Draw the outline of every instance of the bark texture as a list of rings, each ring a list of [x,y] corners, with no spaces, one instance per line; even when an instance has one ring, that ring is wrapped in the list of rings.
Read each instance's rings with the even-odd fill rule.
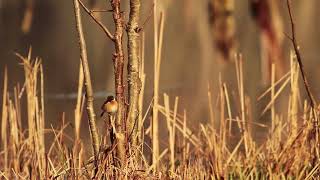
[[[132,132],[129,136],[135,138],[136,131],[136,122],[138,118],[140,111],[139,113],[138,105],[139,95],[141,87],[141,81],[139,77],[140,57],[139,56],[139,27],[138,22],[139,24],[140,8],[140,0],[130,0],[130,9],[129,20],[127,28],[128,40],[128,78],[129,101],[129,108],[127,122],[127,128],[129,133]],[[137,144],[136,143],[135,139],[133,139],[133,144]]]
[[[126,129],[125,123],[126,125],[125,109],[126,109],[125,105],[123,77],[124,59],[123,46],[122,41],[123,43],[123,31],[124,27],[123,18],[122,14],[120,10],[120,0],[111,0],[111,5],[113,12],[112,14],[115,26],[114,41],[115,48],[115,52],[113,55],[114,66],[116,99],[118,103],[118,110],[116,118],[116,128],[117,132],[116,134],[117,146],[116,155],[120,162],[120,166],[125,164],[126,160],[126,137],[125,133]]]

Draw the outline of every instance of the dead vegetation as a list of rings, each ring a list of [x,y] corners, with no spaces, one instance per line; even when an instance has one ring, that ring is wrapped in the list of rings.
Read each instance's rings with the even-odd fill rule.
[[[170,98],[166,93],[161,94],[159,90],[162,45],[165,26],[165,12],[158,12],[154,3],[154,93],[150,104],[144,104],[144,91],[146,75],[144,71],[144,34],[137,24],[138,0],[131,0],[131,8],[135,9],[127,28],[129,39],[128,43],[129,59],[128,71],[129,83],[129,102],[127,102],[123,77],[124,60],[122,39],[124,28],[120,7],[120,0],[111,1],[115,30],[114,35],[104,26],[80,0],[73,0],[80,43],[80,58],[78,92],[74,113],[74,122],[62,124],[59,129],[46,124],[45,113],[44,76],[42,68],[41,59],[32,57],[31,48],[27,56],[17,54],[23,68],[25,80],[22,86],[18,83],[15,87],[7,87],[10,76],[5,68],[4,72],[1,129],[0,176],[5,179],[169,179],[317,179],[320,175],[319,127],[318,122],[319,111],[311,96],[309,103],[300,96],[299,79],[299,69],[303,74],[303,81],[306,82],[304,72],[301,68],[302,61],[298,51],[293,30],[293,39],[295,54],[291,53],[290,70],[280,78],[276,80],[276,65],[271,65],[270,86],[258,99],[250,99],[245,93],[243,58],[240,54],[234,57],[235,75],[237,82],[237,89],[229,89],[227,83],[220,81],[219,92],[211,92],[210,85],[207,92],[208,100],[208,120],[198,126],[190,123],[186,110],[179,111],[179,101],[181,97]],[[113,60],[115,71],[115,94],[120,106],[111,133],[101,134],[96,130],[93,91],[90,78],[89,63],[86,53],[86,47],[81,23],[80,6],[93,18],[115,45]],[[80,136],[80,124],[84,111],[88,115],[93,151],[86,149]],[[263,124],[254,119],[250,108],[264,98],[269,98],[269,102],[261,114],[268,113],[270,124]],[[284,89],[289,89],[287,103],[287,112],[278,112],[275,104],[281,94],[286,93]],[[267,129],[269,134],[258,143],[252,132]],[[166,131],[159,131],[159,124],[165,124]],[[74,127],[74,133],[66,132],[66,127]],[[150,127],[144,126],[149,119]],[[22,122],[29,122],[24,128]],[[165,146],[160,148],[160,140]],[[53,140],[47,137],[53,135]],[[108,129],[108,122],[104,128]],[[305,85],[308,91],[309,85]],[[151,143],[146,139],[152,139]],[[25,110],[27,115],[22,114]]]

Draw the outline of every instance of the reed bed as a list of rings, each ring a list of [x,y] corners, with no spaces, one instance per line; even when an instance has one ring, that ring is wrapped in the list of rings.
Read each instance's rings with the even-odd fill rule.
[[[236,77],[238,81],[238,92],[234,95],[238,100],[239,107],[231,110],[230,99],[227,84],[220,82],[220,91],[215,96],[208,88],[208,120],[206,124],[200,124],[197,131],[195,127],[187,117],[186,111],[178,112],[179,98],[175,97],[173,102],[167,94],[163,94],[164,104],[158,103],[154,105],[159,112],[159,123],[165,123],[168,131],[159,131],[159,137],[165,137],[167,146],[161,149],[156,163],[151,163],[144,149],[149,146],[145,140],[152,136],[149,128],[142,128],[151,106],[144,113],[139,122],[138,146],[130,148],[127,164],[123,167],[119,168],[113,165],[112,148],[107,141],[101,141],[99,155],[97,161],[99,169],[95,168],[94,159],[89,150],[84,149],[83,141],[80,137],[81,131],[80,127],[83,111],[84,97],[82,93],[83,79],[81,67],[79,69],[79,78],[78,97],[75,103],[74,120],[74,134],[67,133],[64,129],[71,123],[64,123],[59,130],[45,124],[44,87],[42,66],[39,58],[31,59],[31,50],[27,57],[17,54],[21,61],[25,74],[25,81],[21,87],[19,83],[13,88],[13,94],[7,85],[10,78],[6,69],[3,84],[2,117],[0,166],[2,179],[63,179],[67,178],[80,179],[94,178],[99,179],[111,179],[116,177],[142,179],[146,178],[155,179],[267,179],[315,179],[319,177],[319,146],[316,120],[313,116],[312,110],[306,102],[302,101],[299,90],[298,64],[294,61],[295,56],[291,55],[291,70],[276,83],[272,72],[272,84],[260,98],[270,98],[270,102],[266,107],[266,112],[270,111],[270,124],[261,124],[250,117],[250,102],[244,90],[243,75],[243,62],[240,55],[235,61],[236,71]],[[283,93],[285,88],[289,89],[288,112],[279,114],[275,109],[274,101],[277,101],[278,94]],[[258,143],[251,134],[258,128],[266,128],[270,131],[263,140]],[[214,106],[212,103],[216,97],[220,106]],[[52,141],[48,142],[49,133],[55,136]],[[28,122],[28,126],[24,129],[21,122]],[[21,101],[27,101],[26,105],[22,106]],[[235,145],[229,144],[236,139]],[[27,115],[21,114],[26,109]],[[108,137],[100,136],[103,140]],[[219,114],[217,119],[215,113]],[[302,107],[300,102],[304,102]]]
[[[243,57],[239,55],[234,56],[235,76],[237,83],[237,89],[231,90],[220,76],[218,92],[213,92],[208,84],[207,99],[207,119],[201,123],[196,119],[189,119],[187,114],[192,113],[180,106],[179,101],[184,97],[171,97],[165,92],[159,91],[160,83],[161,55],[165,25],[165,13],[157,11],[155,3],[154,8],[154,80],[152,101],[144,98],[146,74],[144,68],[144,35],[143,31],[138,53],[141,58],[138,66],[141,85],[137,103],[138,111],[137,123],[131,128],[136,129],[136,133],[126,132],[126,128],[120,127],[123,134],[132,136],[132,142],[116,141],[122,143],[121,156],[117,156],[116,152],[119,144],[111,142],[110,137],[113,133],[99,134],[96,130],[90,129],[94,137],[91,145],[94,150],[85,148],[84,141],[80,136],[85,104],[92,114],[88,117],[95,117],[93,106],[93,90],[88,87],[86,72],[90,75],[84,44],[82,48],[83,52],[79,70],[78,87],[74,110],[74,122],[63,122],[58,129],[47,123],[45,113],[44,74],[40,58],[32,58],[32,49],[26,56],[17,54],[23,68],[25,79],[23,83],[18,83],[13,87],[8,87],[9,74],[5,68],[2,93],[0,172],[0,178],[5,179],[316,179],[320,178],[319,115],[319,109],[310,105],[300,94],[299,79],[299,66],[296,54],[291,53],[290,60],[290,71],[280,78],[276,80],[276,66],[272,65],[270,77],[271,83],[264,93],[256,99],[250,99],[245,90]],[[268,103],[261,113],[268,117],[268,123],[264,124],[253,118],[252,105],[259,103],[261,99],[268,99]],[[269,131],[262,139],[256,139],[253,133],[262,129]],[[276,101],[285,101],[287,111],[278,112]],[[90,92],[90,102],[83,92],[89,88]],[[78,3],[76,13],[78,22],[81,22]],[[79,36],[83,38],[81,34],[81,23],[77,25]],[[65,131],[67,127],[74,127],[73,133]],[[284,100],[278,97],[283,94],[289,97]],[[115,38],[107,29],[106,31],[111,39]],[[166,129],[158,128],[162,123]],[[96,123],[92,122],[89,129]],[[26,126],[22,123],[28,122]]]

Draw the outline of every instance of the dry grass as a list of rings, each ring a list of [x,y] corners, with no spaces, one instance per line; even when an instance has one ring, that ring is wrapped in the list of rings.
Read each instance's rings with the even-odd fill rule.
[[[139,127],[141,131],[138,138],[140,146],[131,148],[129,153],[128,162],[123,168],[119,169],[113,165],[112,147],[108,147],[108,141],[101,144],[98,162],[98,168],[95,178],[100,179],[108,179],[116,177],[161,179],[165,178],[184,179],[284,179],[288,178],[303,179],[316,179],[319,175],[319,148],[316,136],[316,128],[312,120],[312,112],[309,106],[305,103],[303,109],[299,108],[298,68],[293,55],[290,76],[286,75],[280,83],[273,81],[272,85],[264,94],[270,93],[270,104],[267,109],[272,111],[270,115],[271,126],[260,124],[251,119],[250,113],[250,102],[244,91],[242,62],[241,57],[236,60],[236,69],[239,89],[235,96],[238,100],[239,107],[231,110],[230,99],[226,83],[221,83],[221,91],[217,94],[219,106],[212,106],[214,95],[208,90],[209,113],[211,117],[207,124],[201,124],[198,131],[188,122],[185,110],[182,114],[178,112],[178,97],[172,104],[169,100],[169,96],[164,93],[164,106],[158,103],[156,108],[165,118],[159,117],[159,123],[166,123],[168,131],[158,135],[165,137],[168,132],[167,146],[160,154],[157,162],[151,163],[143,152],[146,136],[150,136],[150,130]],[[80,68],[78,97],[75,108],[75,125],[74,138],[63,130],[70,124],[62,124],[61,129],[45,128],[43,93],[43,76],[41,63],[40,59],[31,60],[31,50],[27,58],[19,55],[25,72],[25,81],[22,88],[18,85],[14,87],[14,94],[9,93],[7,85],[9,78],[5,70],[2,113],[2,134],[0,159],[1,175],[4,179],[62,179],[66,178],[85,179],[94,177],[94,163],[93,159],[84,147],[79,135],[84,98],[82,94],[83,77]],[[290,84],[290,95],[287,113],[278,114],[274,104],[278,94],[285,88],[281,86]],[[251,135],[258,126],[270,129],[269,134],[263,142],[258,144]],[[48,134],[54,134],[54,139],[45,146],[45,140],[48,139]],[[20,124],[28,119],[28,127],[24,130]],[[21,107],[21,102],[25,97],[27,102],[26,107]],[[214,113],[220,114],[219,122],[214,118]],[[20,113],[26,108],[28,113],[25,117]],[[145,121],[145,116],[141,116],[140,125]],[[238,141],[234,146],[230,146],[230,141]],[[154,171],[157,165],[159,170]]]

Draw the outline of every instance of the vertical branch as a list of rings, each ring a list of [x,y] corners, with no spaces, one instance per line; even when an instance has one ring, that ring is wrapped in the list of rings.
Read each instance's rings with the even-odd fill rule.
[[[289,37],[292,42],[296,56],[299,66],[304,84],[306,90],[310,101],[310,104],[313,110],[313,112],[316,107],[316,102],[312,93],[311,92],[310,86],[308,82],[302,61],[301,55],[297,43],[295,32],[295,24],[293,18],[293,16],[291,10],[291,4],[290,0],[287,0],[287,6],[289,14],[290,20],[291,25],[292,37]],[[313,117],[316,118],[316,117],[317,116]],[[316,114],[315,112],[314,115]]]
[[[86,99],[87,107],[87,112],[89,120],[89,126],[91,134],[91,138],[94,152],[94,156],[97,157],[99,150],[99,143],[98,134],[96,126],[96,117],[93,106],[93,100],[94,100],[93,96],[93,92],[90,74],[87,55],[86,48],[86,44],[83,33],[81,17],[80,12],[79,4],[78,0],[73,0],[74,6],[74,11],[76,19],[76,26],[79,38],[80,52],[80,57],[83,69],[85,83]]]
[[[113,12],[113,18],[115,25],[115,31],[113,40],[115,45],[115,52],[113,55],[114,66],[116,99],[118,103],[118,109],[116,121],[116,126],[117,132],[116,137],[118,142],[117,149],[117,157],[123,165],[125,161],[125,137],[124,133],[126,129],[125,115],[124,92],[123,75],[124,59],[123,46],[122,42],[123,38],[123,19],[122,14],[120,10],[120,0],[111,0],[111,5]]]
[[[141,81],[139,75],[139,66],[140,68],[139,61],[139,35],[138,26],[140,11],[140,0],[130,0],[130,12],[128,25],[127,29],[128,39],[128,79],[129,101],[129,108],[128,117],[127,122],[128,120],[127,128],[128,126],[128,132],[133,132],[132,137],[135,137],[136,131],[135,125],[139,115],[138,103],[140,90],[141,90]]]

